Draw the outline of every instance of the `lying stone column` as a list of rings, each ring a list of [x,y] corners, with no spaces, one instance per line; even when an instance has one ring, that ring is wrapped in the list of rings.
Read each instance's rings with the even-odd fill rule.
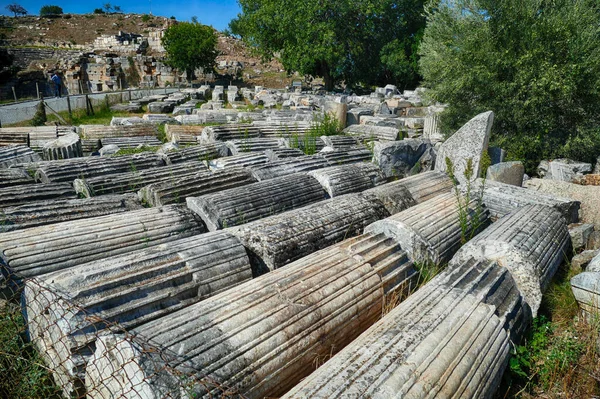
[[[138,136],[136,137],[121,137],[105,138],[101,139],[102,146],[115,145],[122,149],[128,149],[142,147],[159,147],[163,144],[157,137],[153,136]]]
[[[355,147],[360,144],[356,137],[339,135],[335,135],[333,136],[321,136],[321,139],[325,142],[326,146],[330,147],[334,149],[343,149],[349,147]]]
[[[227,156],[230,152],[224,143],[211,143],[213,144],[199,145],[189,147],[174,151],[167,152],[164,156],[166,164],[174,164],[193,161],[198,161],[207,162],[218,158]]]
[[[238,166],[229,168],[211,171],[201,171],[192,175],[184,176],[174,181],[170,181],[151,184],[141,189],[138,193],[139,198],[145,203],[152,206],[160,206],[170,204],[185,202],[187,197],[194,197],[255,183],[256,179],[245,169]]]
[[[345,148],[332,151],[328,152],[319,152],[317,155],[326,159],[328,163],[332,166],[350,163],[366,162],[370,162],[373,157],[372,153],[367,148],[363,147],[356,147],[352,148]]]
[[[256,152],[258,153],[246,153],[238,155],[233,156],[229,156],[209,161],[209,167],[212,169],[221,169],[235,167],[248,167],[267,163],[269,160],[264,153]]]
[[[484,203],[489,210],[491,216],[494,220],[502,217],[521,207],[531,204],[536,204],[548,206],[555,208],[561,213],[568,223],[575,223],[579,221],[579,216],[580,202],[567,198],[558,197],[550,194],[493,181],[486,180],[483,193],[483,199]],[[478,180],[478,185],[482,184],[482,180]]]
[[[230,151],[231,155],[238,155],[243,153],[254,152],[263,152],[266,150],[276,148],[284,147],[287,145],[283,139],[275,138],[243,138],[241,139],[227,141],[226,144]]]
[[[492,398],[508,362],[513,343],[518,343],[532,316],[508,270],[495,262],[470,259],[444,271],[390,312],[363,334],[286,394],[281,399],[303,398],[322,399],[370,398],[385,399],[393,397],[416,398]]]
[[[15,145],[24,146],[28,147],[30,143],[29,132],[33,129],[29,127],[14,127],[12,128],[0,128],[0,146],[11,146]]]
[[[0,189],[13,186],[26,185],[30,184],[35,183],[34,179],[23,169],[17,168],[0,168]]]
[[[463,246],[457,253],[450,263],[450,267],[469,258],[497,260],[501,265],[509,269],[535,317],[541,303],[542,293],[550,282],[571,244],[566,222],[559,211],[553,208],[541,205],[527,205],[500,219]]]
[[[274,270],[302,257],[341,241],[347,238],[361,234],[366,226],[389,215],[381,203],[375,197],[366,197],[360,194],[346,195],[275,215],[226,230],[238,237],[249,251],[251,261],[255,270]]]
[[[600,272],[595,270],[593,271],[587,271],[574,276],[570,281],[572,291],[581,309],[587,314],[593,316],[597,315],[600,311]]]
[[[79,265],[72,268],[48,274],[26,282],[23,296],[27,311],[29,333],[66,396],[74,397],[83,395],[85,363],[94,349],[96,336],[106,327],[106,322],[119,324],[120,328],[129,329],[167,315],[251,279],[252,272],[245,249],[235,237],[225,232],[216,232],[187,238],[121,255]]]
[[[160,208],[152,208],[111,215],[66,222],[0,234],[0,259],[5,273],[15,278],[38,276],[47,273],[68,268],[79,264],[112,256],[198,234],[205,231],[204,227],[185,206],[172,205]]]
[[[55,182],[72,182],[76,179],[86,178],[134,171],[156,167],[164,166],[165,162],[160,155],[153,153],[140,153],[127,156],[111,157],[100,157],[78,158],[70,160],[50,162],[40,165],[35,174],[35,180],[46,183]]]
[[[11,146],[7,147],[0,147],[0,168],[8,168],[9,166],[24,163],[41,161],[39,155],[29,148],[22,146]]]
[[[413,205],[426,201],[439,195],[450,192],[454,186],[451,180],[445,173],[441,172],[429,171],[369,189],[364,192],[375,196],[383,203],[389,213],[393,215],[402,211]]]
[[[63,183],[58,183],[54,184],[43,184],[25,185],[13,186],[0,189],[0,209],[19,205],[27,203],[51,199],[62,198],[76,198],[76,192],[69,184]]]
[[[325,199],[325,193],[317,180],[304,174],[294,174],[247,185],[197,197],[188,197],[186,201],[189,208],[200,217],[211,231],[242,224],[255,220],[314,203]]]
[[[309,172],[308,174],[319,181],[325,191],[332,197],[350,193],[363,191],[378,185],[385,183],[385,178],[378,166],[369,162],[362,163],[348,164],[330,167]]]
[[[472,198],[468,204],[465,198],[459,197],[454,193],[447,193],[428,200],[418,205],[403,211],[383,220],[376,222],[366,228],[365,232],[376,233],[382,233],[396,241],[409,255],[414,262],[425,263],[444,264],[448,262],[459,248],[463,242],[485,228],[489,221],[488,213],[479,203],[477,199]]]
[[[175,183],[179,180],[195,174],[200,171],[207,170],[207,166],[203,162],[194,161],[157,168],[146,169],[139,171],[135,171],[108,175],[104,176],[92,177],[88,179],[75,179],[73,183],[75,190],[86,197],[91,197],[105,194],[135,192],[148,185],[156,183],[169,182]]]
[[[308,156],[305,155],[282,160],[272,161],[264,164],[248,167],[253,176],[259,181],[271,179],[288,175],[300,172],[305,172],[326,167],[328,164],[325,159],[315,156]]]
[[[69,133],[45,144],[42,149],[44,160],[57,160],[74,158],[83,157],[83,150],[81,141],[79,137],[76,133]]]
[[[206,126],[203,130],[199,139],[199,142],[204,143],[209,143],[217,141],[226,141],[247,138],[256,138],[260,137],[260,131],[259,127],[248,124],[225,124],[227,125],[210,126]]]
[[[324,359],[350,342],[380,317],[387,297],[401,294],[411,282],[415,272],[403,251],[390,240],[380,236],[363,235],[310,255],[280,269],[165,317],[145,324],[131,331],[137,338],[159,348],[166,354],[180,354],[172,359],[170,366],[201,378],[206,377],[224,387],[231,387],[249,399],[279,396],[297,383],[314,369],[316,359]],[[127,397],[131,398],[176,396],[186,381],[172,377],[164,370],[155,372],[157,365],[161,370],[161,362],[151,354],[141,351],[136,341],[113,335],[98,338],[97,348],[86,370],[86,384],[89,398]],[[198,397],[208,394],[204,386],[185,387],[187,392]],[[212,395],[219,396],[218,388],[209,388]],[[124,381],[122,375],[131,377]]]
[[[274,149],[269,149],[265,151],[265,154],[269,160],[269,161],[273,161],[292,158],[296,157],[300,157],[305,155],[300,149],[296,148],[276,148]]]

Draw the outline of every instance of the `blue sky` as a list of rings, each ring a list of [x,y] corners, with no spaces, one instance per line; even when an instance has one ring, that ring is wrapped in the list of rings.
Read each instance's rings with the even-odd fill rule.
[[[79,14],[90,13],[96,8],[100,8],[107,2],[120,6],[124,13],[149,13],[151,9],[153,15],[157,15],[169,17],[174,16],[181,21],[190,20],[192,16],[197,16],[199,21],[204,24],[210,25],[219,30],[227,28],[229,21],[236,16],[239,11],[239,6],[236,0],[206,0],[186,1],[164,0],[139,0],[135,1],[115,0],[94,0],[90,1],[72,0],[0,0],[0,13],[4,15],[13,15],[6,10],[7,4],[17,3],[24,7],[30,14],[38,14],[41,7],[48,4],[61,6],[65,13],[75,13]]]

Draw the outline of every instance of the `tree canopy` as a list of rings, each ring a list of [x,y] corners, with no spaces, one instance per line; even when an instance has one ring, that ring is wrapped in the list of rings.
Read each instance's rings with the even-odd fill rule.
[[[201,68],[205,70],[210,70],[214,67],[216,56],[218,55],[217,46],[217,36],[213,28],[197,23],[180,22],[171,26],[166,30],[162,39],[162,43],[166,51],[168,64],[176,68],[186,71],[188,81],[191,81],[194,69]]]
[[[20,5],[16,3],[13,3],[8,5],[7,4],[6,8],[9,12],[13,13],[15,17],[16,17],[20,15],[25,15],[28,13],[26,9]]]
[[[63,14],[63,10],[60,6],[54,5],[45,5],[41,7],[40,12],[40,16],[53,15],[58,15]]]
[[[483,111],[492,110],[496,113],[492,140],[507,149],[509,158],[524,160],[528,171],[532,171],[543,158],[568,157],[591,161],[600,153],[600,21],[600,4],[595,0],[444,0],[430,3],[426,10],[428,23],[420,49],[420,63],[424,86],[429,88],[431,97],[450,106],[442,116],[443,125],[450,131],[457,128],[473,116]]]
[[[380,0],[293,0],[284,2],[279,0],[238,0],[243,12],[229,24],[229,28],[233,34],[240,36],[267,60],[277,55],[288,71],[297,71],[304,74],[323,77],[327,89],[331,90],[335,83],[343,81],[350,85],[358,83],[372,84],[395,83],[405,87],[415,86],[419,79],[417,69],[416,50],[424,27],[423,0],[406,0],[400,1]]]

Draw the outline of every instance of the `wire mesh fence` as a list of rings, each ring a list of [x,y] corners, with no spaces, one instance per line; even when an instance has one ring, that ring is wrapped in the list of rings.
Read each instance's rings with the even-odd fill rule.
[[[154,346],[149,338],[131,333],[134,323],[130,323],[126,326],[112,321],[110,315],[84,308],[72,299],[67,300],[60,292],[54,291],[37,278],[23,278],[9,274],[5,267],[0,282],[3,298],[0,302],[0,397],[7,398],[186,398],[198,397],[215,398],[244,398],[236,389],[223,386],[192,366],[187,353],[176,353]]]

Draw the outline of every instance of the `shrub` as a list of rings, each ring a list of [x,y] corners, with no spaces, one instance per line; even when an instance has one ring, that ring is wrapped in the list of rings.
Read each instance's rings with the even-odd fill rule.
[[[63,9],[60,7],[56,5],[45,5],[41,7],[40,12],[40,16],[55,15],[59,15],[63,14]]]

